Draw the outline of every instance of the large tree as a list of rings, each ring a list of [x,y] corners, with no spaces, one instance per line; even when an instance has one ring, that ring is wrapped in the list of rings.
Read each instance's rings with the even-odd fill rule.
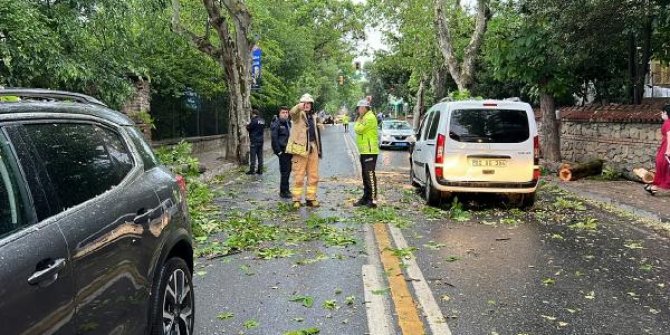
[[[444,4],[445,0],[434,0],[434,23],[437,34],[439,46],[449,72],[454,81],[457,85],[459,90],[470,90],[475,81],[475,64],[487,28],[487,24],[491,16],[488,0],[478,0],[477,5],[475,26],[468,44],[463,53],[461,61],[457,56],[454,46],[452,27],[453,23],[448,19]],[[459,1],[457,1],[448,8],[452,11],[458,12],[463,10]]]
[[[208,17],[202,23],[205,28],[205,35],[199,35],[193,32],[182,24],[180,16],[181,12],[181,5],[179,0],[172,0],[173,13],[172,26],[175,31],[189,39],[199,50],[216,60],[224,70],[229,100],[228,113],[229,117],[228,127],[227,158],[235,158],[241,163],[246,162],[249,150],[249,138],[245,126],[249,119],[251,108],[251,80],[250,76],[251,58],[250,54],[253,44],[250,34],[251,14],[245,3],[239,0],[224,0],[220,1],[208,0],[202,0]],[[212,42],[209,38],[210,26],[216,34],[218,43]]]

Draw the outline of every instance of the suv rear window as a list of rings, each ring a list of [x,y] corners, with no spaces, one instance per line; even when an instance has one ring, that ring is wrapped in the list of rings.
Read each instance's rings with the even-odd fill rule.
[[[480,143],[520,143],[529,139],[530,133],[526,111],[518,110],[466,109],[468,110],[456,110],[452,112],[449,131],[449,137],[454,140],[459,142]]]

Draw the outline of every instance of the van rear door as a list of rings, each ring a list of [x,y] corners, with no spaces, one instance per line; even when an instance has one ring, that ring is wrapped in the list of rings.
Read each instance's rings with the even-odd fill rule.
[[[493,106],[476,106],[451,110],[446,145],[445,179],[451,181],[523,182],[527,182],[532,179],[533,171],[533,146],[534,122],[530,122],[528,111],[523,108],[512,108]]]

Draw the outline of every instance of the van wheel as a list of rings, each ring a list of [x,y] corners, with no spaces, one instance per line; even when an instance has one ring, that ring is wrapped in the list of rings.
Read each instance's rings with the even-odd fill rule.
[[[411,159],[410,161],[410,181],[411,185],[415,187],[419,187],[421,185],[417,183],[415,177],[413,170],[412,163]]]
[[[521,199],[520,206],[523,209],[529,209],[533,207],[536,199],[536,191],[532,193],[524,194]]]
[[[424,191],[424,196],[427,204],[431,206],[439,206],[441,203],[441,193],[433,187],[432,183],[432,179],[430,173],[426,170],[426,179]]]
[[[193,334],[195,310],[195,305],[192,280],[192,276],[188,266],[184,260],[180,258],[174,257],[164,263],[159,270],[157,278],[152,289],[151,311],[150,322],[152,335],[184,334],[188,335]]]

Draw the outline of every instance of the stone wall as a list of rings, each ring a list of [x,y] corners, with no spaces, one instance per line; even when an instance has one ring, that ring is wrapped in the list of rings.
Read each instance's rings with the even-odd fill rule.
[[[596,122],[575,122],[563,121],[561,131],[561,153],[564,160],[575,162],[583,162],[595,159],[603,159],[611,165],[620,166],[629,170],[633,167],[641,166],[649,168],[654,166],[655,155],[661,140],[660,124],[638,123]]]
[[[121,111],[125,114],[131,116],[142,111],[150,112],[150,99],[151,95],[150,88],[150,82],[145,79],[136,77],[133,78],[134,88],[134,92],[130,99],[122,106]]]
[[[151,146],[155,148],[166,146],[174,146],[183,140],[192,144],[192,153],[195,155],[210,152],[215,152],[222,157],[225,157],[227,153],[227,144],[228,134],[218,135],[173,139],[151,142]],[[269,129],[266,129],[264,135],[264,150],[266,151],[271,150],[271,138]]]
[[[561,153],[564,161],[583,162],[595,159],[603,159],[609,165],[630,170],[634,167],[642,166],[648,168],[654,168],[655,156],[661,141],[660,127],[662,122],[659,115],[660,109],[655,103],[647,105],[620,105],[577,107],[563,108],[560,113],[561,117]]]
[[[150,105],[151,89],[149,81],[140,77],[131,78],[134,84],[134,93],[126,103],[121,107],[121,112],[127,115],[136,122],[147,140],[151,140],[151,134],[152,124],[143,124],[135,115],[141,112],[150,113]]]

